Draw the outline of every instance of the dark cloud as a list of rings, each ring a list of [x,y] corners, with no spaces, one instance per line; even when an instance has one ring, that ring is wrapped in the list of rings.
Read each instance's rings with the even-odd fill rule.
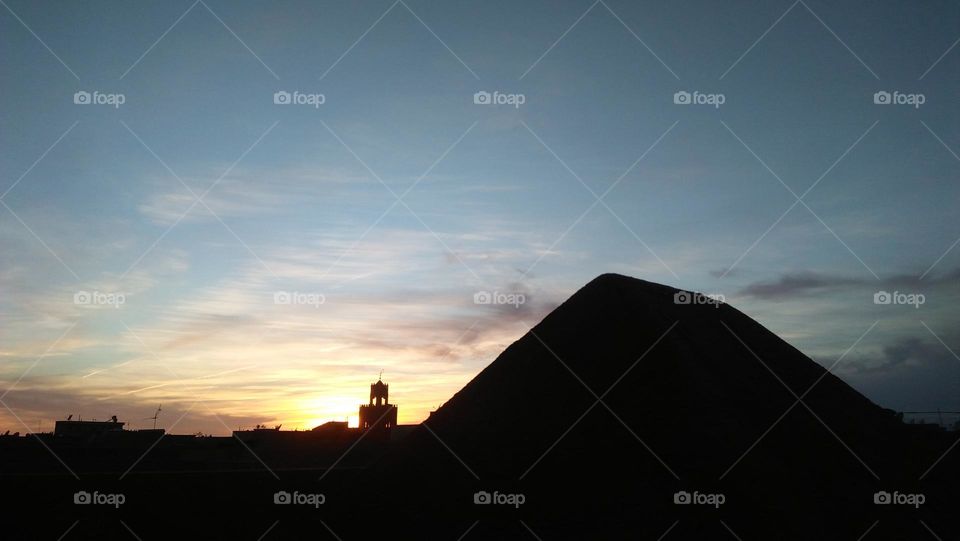
[[[960,267],[940,275],[927,276],[920,280],[921,273],[914,275],[901,274],[885,278],[878,281],[874,279],[822,274],[810,271],[805,271],[783,274],[775,280],[755,282],[748,285],[738,292],[742,295],[762,299],[777,299],[815,295],[846,287],[867,287],[874,290],[887,288],[908,287],[921,288],[948,285],[960,285]]]
[[[926,337],[905,337],[894,341],[884,347],[878,355],[860,357],[844,363],[837,372],[845,381],[880,405],[899,411],[935,410],[960,411],[960,363],[947,348],[930,335]],[[944,341],[955,351],[960,350],[960,339],[944,336]]]
[[[785,274],[775,281],[761,282],[756,282],[747,286],[738,293],[742,295],[765,299],[773,299],[786,297],[801,296],[847,286],[861,285],[865,283],[864,279],[825,275],[812,272],[798,272],[800,273]]]
[[[724,268],[718,269],[709,271],[710,275],[715,278],[722,278],[728,276],[734,276],[740,273],[737,269]]]
[[[943,364],[949,361],[952,357],[947,349],[932,337],[928,339],[917,337],[905,337],[883,347],[882,354],[879,358],[862,358],[846,363],[844,367],[845,371],[863,374],[868,373],[889,373],[907,365],[916,366]]]

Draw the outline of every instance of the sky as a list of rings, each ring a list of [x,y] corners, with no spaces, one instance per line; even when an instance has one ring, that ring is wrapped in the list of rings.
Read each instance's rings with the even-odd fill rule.
[[[173,432],[222,434],[259,423],[304,429],[333,419],[352,421],[382,369],[402,424],[420,422],[562,301],[598,274],[614,272],[724,297],[877,403],[899,411],[960,411],[960,221],[955,210],[960,192],[960,6],[954,2],[862,2],[626,2],[622,1],[426,2],[415,0],[352,2],[38,2],[2,0],[0,26],[0,430],[50,430],[55,419],[118,417],[141,429],[162,403],[159,425]]]

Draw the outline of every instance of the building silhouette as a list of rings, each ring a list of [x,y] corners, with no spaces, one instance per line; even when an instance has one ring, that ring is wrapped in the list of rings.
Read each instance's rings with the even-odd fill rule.
[[[397,426],[397,417],[398,407],[394,404],[390,404],[388,398],[389,386],[379,379],[376,383],[371,384],[370,389],[370,397],[368,405],[361,405],[359,409],[359,427],[361,430],[372,429],[388,429]]]
[[[109,432],[118,432],[123,430],[125,422],[118,422],[116,415],[107,421],[98,421],[94,420],[90,421],[73,420],[71,415],[68,420],[59,420],[55,422],[54,434],[56,437],[79,438],[86,438],[97,437]]]

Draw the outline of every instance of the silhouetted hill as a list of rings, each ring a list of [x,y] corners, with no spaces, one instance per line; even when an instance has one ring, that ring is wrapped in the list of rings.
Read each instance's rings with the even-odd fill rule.
[[[749,317],[728,305],[675,303],[675,288],[607,273],[591,281],[511,346],[436,412],[405,444],[403,451],[387,458],[374,472],[398,490],[389,494],[414,508],[424,505],[446,509],[446,516],[459,517],[465,529],[473,515],[486,525],[523,520],[538,534],[608,535],[614,539],[637,533],[656,539],[677,519],[677,538],[727,535],[720,519],[741,535],[786,538],[810,535],[856,539],[880,515],[891,517],[890,508],[877,508],[871,499],[877,490],[918,492],[918,478],[943,450],[942,438],[912,432],[885,411]],[[526,503],[518,509],[472,504],[475,490],[526,494]],[[724,493],[727,502],[721,508],[673,505],[674,492]],[[529,535],[518,524],[517,536]],[[946,503],[934,501],[926,510]]]
[[[55,539],[70,528],[68,539],[129,539],[135,530],[145,539],[445,539],[470,541],[484,539],[664,539],[805,539],[927,539],[931,528],[942,540],[958,537],[954,511],[960,499],[960,447],[949,453],[957,435],[904,425],[761,325],[729,305],[675,303],[675,288],[608,273],[591,281],[506,350],[408,437],[372,453],[377,435],[351,441],[334,470],[296,467],[259,447],[246,458],[264,467],[232,471],[222,457],[188,471],[150,471],[149,461],[163,458],[159,448],[128,476],[81,471],[77,480],[54,463],[53,473],[1,474],[5,509],[11,517],[44,515],[43,521],[11,520],[0,539]],[[74,504],[76,491],[125,494],[123,507]],[[876,491],[925,496],[920,507],[873,504]],[[275,497],[278,492],[325,495],[324,505],[277,505]],[[673,503],[679,491],[714,499],[717,505]],[[320,452],[308,446],[295,449],[310,463],[328,464]],[[516,505],[474,503],[480,491],[512,501]]]

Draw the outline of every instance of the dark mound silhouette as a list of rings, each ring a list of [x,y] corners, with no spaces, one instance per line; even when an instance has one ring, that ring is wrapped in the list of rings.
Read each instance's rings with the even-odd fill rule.
[[[56,538],[72,527],[67,539],[130,539],[128,528],[148,539],[452,539],[539,539],[543,541],[566,539],[805,539],[935,539],[954,539],[960,532],[953,516],[960,497],[960,446],[951,453],[957,435],[902,424],[892,412],[877,406],[796,349],[730,305],[676,303],[674,288],[607,273],[590,282],[512,345],[410,435],[365,462],[362,442],[332,469],[265,467],[276,459],[267,453],[263,470],[228,471],[220,458],[194,471],[135,471],[123,479],[113,472],[96,473],[0,476],[9,517],[45,515],[48,521],[14,521],[0,537],[14,539]],[[128,502],[121,507],[74,505],[74,491],[124,494]],[[277,492],[326,495],[323,506],[274,504]],[[874,504],[875,493],[923,494],[923,505]]]
[[[857,539],[881,515],[890,523],[899,510],[875,506],[872,495],[878,491],[922,492],[918,479],[944,449],[940,435],[914,431],[749,317],[728,305],[676,303],[674,288],[607,273],[590,282],[514,344],[438,410],[405,443],[404,448],[376,467],[371,475],[394,488],[385,497],[416,518],[426,505],[448,519],[450,533],[480,520],[471,536],[487,527],[492,537],[530,536],[527,527],[545,539],[568,535],[621,538],[635,533],[655,540],[679,519],[672,537],[731,538],[726,528],[751,538],[806,538],[810,536]],[[522,506],[474,505],[473,494],[479,490],[526,496]],[[723,506],[676,505],[674,493],[724,494]],[[917,517],[947,505],[929,500],[924,508],[902,517],[912,537],[925,534]],[[956,471],[955,463],[939,465],[942,474]]]

